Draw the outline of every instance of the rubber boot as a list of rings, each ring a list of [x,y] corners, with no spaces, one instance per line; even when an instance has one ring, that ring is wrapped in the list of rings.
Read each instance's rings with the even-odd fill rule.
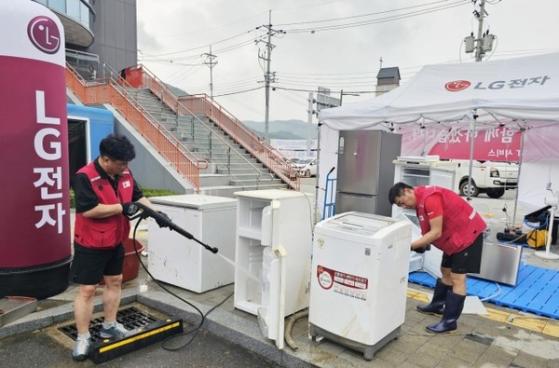
[[[438,278],[435,287],[432,300],[429,304],[416,306],[416,308],[419,312],[429,314],[442,314],[443,312],[448,291],[451,290],[452,286],[445,285],[440,278]]]
[[[462,312],[464,304],[465,299],[465,295],[456,294],[452,291],[449,291],[447,295],[445,307],[441,321],[435,324],[426,327],[428,331],[435,333],[442,333],[452,331],[457,329],[457,321]]]

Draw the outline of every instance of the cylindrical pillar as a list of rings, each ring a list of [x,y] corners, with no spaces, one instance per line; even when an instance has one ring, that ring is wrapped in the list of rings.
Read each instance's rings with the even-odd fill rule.
[[[65,64],[64,30],[57,16],[47,8],[33,1],[2,1],[0,5],[0,29],[3,36],[0,45],[0,149],[0,157],[2,198],[0,209],[0,296],[15,295],[45,298],[64,291],[68,285],[68,271],[71,258],[69,208],[69,174],[66,99],[64,74]]]

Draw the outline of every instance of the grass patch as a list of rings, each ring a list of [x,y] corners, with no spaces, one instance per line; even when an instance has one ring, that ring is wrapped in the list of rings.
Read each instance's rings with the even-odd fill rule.
[[[175,195],[178,194],[174,192],[169,190],[164,189],[150,188],[142,188],[142,191],[145,197],[164,196]]]

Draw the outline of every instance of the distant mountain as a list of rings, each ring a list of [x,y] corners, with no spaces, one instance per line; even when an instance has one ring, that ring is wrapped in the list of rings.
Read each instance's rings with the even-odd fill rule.
[[[275,120],[269,122],[270,139],[307,139],[310,130],[313,139],[318,138],[318,129],[317,125],[307,123],[301,120],[294,119],[292,120]],[[264,122],[250,121],[243,121],[244,124],[258,135],[263,136],[265,128]]]

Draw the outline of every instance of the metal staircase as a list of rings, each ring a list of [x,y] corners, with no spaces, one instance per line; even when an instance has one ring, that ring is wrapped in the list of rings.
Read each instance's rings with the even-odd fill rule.
[[[208,162],[207,168],[200,170],[200,192],[207,194],[224,195],[231,195],[234,191],[258,189],[287,188],[285,184],[252,156],[204,115],[196,115],[178,114],[167,106],[148,89],[127,87],[125,92],[136,101],[168,131],[183,144],[185,148],[200,160],[204,160]]]
[[[137,67],[141,72],[141,82],[136,81],[134,87],[111,70],[105,70],[102,74],[109,77],[90,83],[86,82],[68,65],[66,76],[67,86],[86,104],[96,104],[109,103],[119,111],[172,165],[185,179],[189,181],[197,192],[215,195],[230,196],[234,191],[291,187],[298,190],[298,178],[294,177],[283,157],[274,152],[263,144],[254,144],[254,138],[249,136],[252,142],[240,144],[238,137],[232,138],[231,131],[216,123],[215,117],[202,111],[194,113],[161,82],[150,73],[146,73],[143,67]],[[249,131],[242,126],[241,131]]]

